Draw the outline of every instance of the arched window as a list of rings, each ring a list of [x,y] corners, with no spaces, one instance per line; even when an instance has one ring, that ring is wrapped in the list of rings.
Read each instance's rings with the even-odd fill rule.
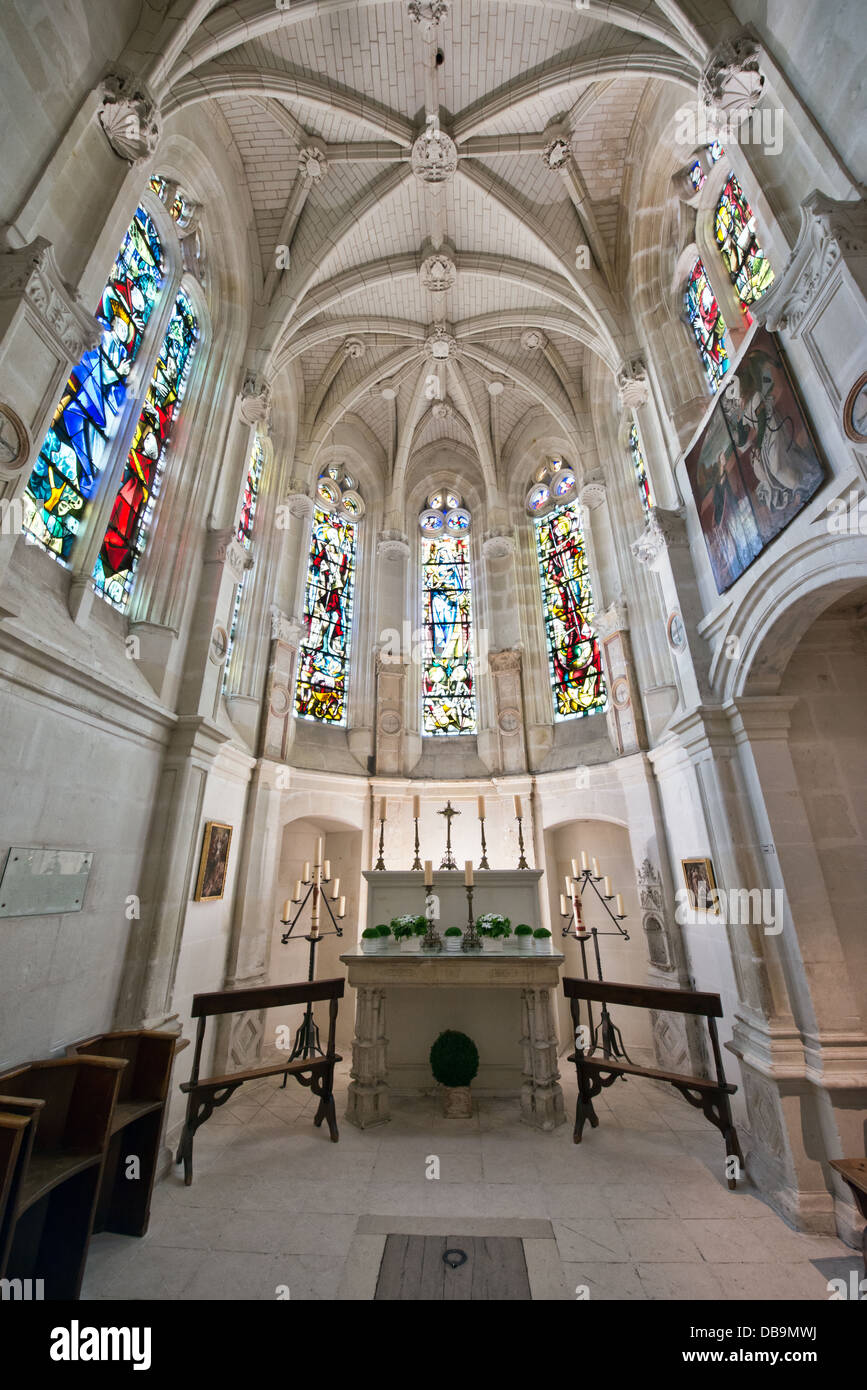
[[[593,715],[607,708],[607,696],[598,641],[592,624],[593,601],[581,520],[581,507],[575,496],[577,481],[572,470],[558,458],[539,468],[525,503],[533,517],[555,720],[562,720]]]
[[[712,391],[716,392],[728,369],[730,362],[726,324],[709,283],[703,262],[699,257],[694,264],[688,280],[685,296],[685,309],[698,345]]]
[[[145,548],[164,467],[166,449],[184,392],[199,333],[198,321],[186,294],[180,290],[139,419],[109,523],[93,572],[94,589],[121,611],[127,607],[136,568]]]
[[[707,168],[720,160],[724,153],[724,149],[719,140],[707,145],[699,157],[694,161],[689,170],[689,175],[693,188],[697,192],[702,189],[708,177]]]
[[[650,518],[651,508],[655,505],[639,436],[637,426],[634,421],[630,427],[629,446],[646,521]]]
[[[759,299],[774,280],[774,273],[756,237],[755,216],[734,173],[730,173],[716,208],[714,227],[716,239],[731,280],[747,319],[752,321],[747,308]]]
[[[87,505],[96,489],[107,443],[112,439],[127,392],[126,381],[160,291],[164,273],[163,250],[156,228],[145,210],[139,206],[122,243],[96,313],[104,331],[99,345],[85,354],[69,378],[24,495],[24,531],[63,563],[68,563]]]
[[[294,710],[298,717],[344,728],[347,723],[347,699],[357,533],[357,522],[363,514],[364,506],[353,479],[335,467],[328,470],[318,481],[303,615],[304,633],[300,645]]]
[[[471,518],[457,493],[438,492],[429,496],[427,508],[420,515],[422,567],[422,592],[424,645],[422,730],[425,735],[458,735],[475,733],[477,728],[474,687],[472,610],[469,536]]]
[[[248,551],[252,544],[252,536],[262,471],[265,455],[261,436],[256,434],[250,454],[240,515],[236,531],[236,539]],[[223,690],[226,688],[230,659],[236,635],[242,594],[247,570],[237,585],[231,618],[224,671]]]

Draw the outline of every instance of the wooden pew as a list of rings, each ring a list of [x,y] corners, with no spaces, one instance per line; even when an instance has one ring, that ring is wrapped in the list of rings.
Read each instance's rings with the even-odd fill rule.
[[[579,1045],[567,1060],[575,1062],[578,1082],[578,1096],[573,1141],[580,1144],[586,1120],[594,1129],[599,1123],[592,1104],[592,1098],[619,1079],[641,1076],[671,1084],[723,1134],[727,1156],[737,1158],[740,1172],[744,1163],[732,1118],[729,1098],[738,1088],[726,1081],[715,1021],[723,1012],[719,995],[681,989],[667,989],[566,977],[563,981],[564,993],[569,1000],[576,1035],[580,1025],[580,1001],[586,1001],[640,1007],[649,1010],[697,1015],[707,1019],[716,1075],[714,1079],[666,1071],[608,1058],[590,1056]],[[728,1187],[734,1190],[737,1179],[728,1177]]]
[[[336,1025],[339,999],[343,997],[345,984],[343,977],[315,982],[304,982],[207,993],[194,996],[191,1014],[198,1022],[191,1076],[180,1088],[188,1097],[185,1121],[176,1157],[176,1164],[183,1162],[185,1186],[192,1183],[193,1138],[198,1128],[245,1082],[275,1075],[291,1076],[319,1097],[320,1104],[313,1122],[318,1127],[326,1119],[332,1143],[339,1139],[333,1095],[333,1077],[335,1064],[343,1059],[335,1051]],[[206,1021],[208,1017],[237,1012],[255,1011],[316,1001],[329,1000],[329,1030],[325,1056],[278,1062],[201,1079],[199,1073]]]
[[[856,1158],[852,1159],[830,1160],[830,1166],[839,1173],[852,1192],[860,1215],[867,1221],[867,1158]],[[865,1278],[867,1278],[867,1225],[865,1225],[862,1235],[862,1248]]]

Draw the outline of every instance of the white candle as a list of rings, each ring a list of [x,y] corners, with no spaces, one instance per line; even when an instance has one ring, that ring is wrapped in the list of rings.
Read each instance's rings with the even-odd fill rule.
[[[310,862],[306,860],[304,864],[303,879],[304,883],[308,883],[311,881]]]
[[[302,894],[302,882],[300,881],[296,881],[294,893],[294,898],[295,902],[300,901]]]
[[[316,864],[321,866],[323,858],[323,850],[324,842],[322,838],[318,838],[316,846]]]
[[[599,863],[598,859],[594,857],[592,860],[592,868],[594,877],[598,879],[601,877]]]
[[[589,867],[588,857],[586,853],[582,851],[580,858],[581,870],[584,871],[588,869]]]
[[[565,879],[566,891],[566,897],[574,896],[574,884],[568,875]]]
[[[381,796],[380,800],[379,817],[380,821],[386,821],[386,798]]]
[[[346,900],[345,896],[339,897],[337,913],[338,917],[341,918],[345,915],[345,908]]]
[[[522,809],[520,796],[516,795],[514,798],[514,809],[515,817],[519,819],[522,818]]]
[[[424,882],[426,886],[432,885],[433,881],[432,861],[424,861]]]
[[[283,905],[282,917],[284,921],[290,919],[292,914],[292,900],[286,900]]]
[[[609,876],[605,876],[603,883],[603,892],[605,897],[610,897],[612,894],[611,880]]]
[[[567,916],[569,913],[569,909],[566,896],[560,894],[560,910],[562,916]]]
[[[465,873],[464,878],[465,882],[465,886],[473,886],[474,881],[473,876],[473,864],[471,860],[465,862]]]
[[[622,895],[618,893],[616,896],[616,911],[618,916],[625,916],[624,905]]]
[[[340,878],[339,877],[334,880],[332,890],[332,899],[337,899],[339,895]]]
[[[329,860],[325,860],[323,864],[323,880],[329,880],[331,876],[331,865]]]
[[[417,820],[420,816],[420,797],[416,794],[413,798],[413,818]]]
[[[576,880],[579,876],[578,862],[574,857],[571,861],[571,865],[572,875]]]
[[[478,817],[481,821],[485,819],[485,800],[484,796],[478,796]]]

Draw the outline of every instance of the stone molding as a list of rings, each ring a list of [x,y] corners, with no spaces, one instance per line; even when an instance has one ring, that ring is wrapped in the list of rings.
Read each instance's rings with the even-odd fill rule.
[[[664,552],[673,548],[688,548],[689,543],[687,534],[685,516],[683,510],[669,511],[658,507],[653,509],[643,533],[631,546],[632,552],[639,563],[652,569]]]
[[[754,316],[771,331],[784,330],[797,337],[808,313],[832,274],[841,261],[851,258],[863,258],[867,252],[867,200],[834,200],[814,190],[801,205],[801,224],[795,247],[777,281],[754,307]]]
[[[646,405],[650,397],[650,388],[645,360],[641,357],[636,357],[622,362],[615,379],[621,409],[633,409]]]
[[[760,67],[761,48],[752,36],[744,32],[739,35],[723,41],[712,52],[702,72],[699,84],[699,96],[706,106],[731,116],[748,114],[759,103],[765,84],[765,77]]]
[[[77,362],[86,350],[96,347],[102,335],[102,329],[93,315],[86,311],[74,291],[62,278],[56,263],[52,244],[45,237],[38,237],[24,247],[0,254],[0,299],[23,298],[34,313],[38,316],[72,361]]]
[[[607,491],[605,483],[600,475],[587,480],[581,488],[578,494],[578,498],[582,505],[589,510],[594,510],[605,502],[607,495]]]
[[[377,539],[377,555],[387,561],[392,562],[409,559],[410,549],[408,539],[404,534],[397,531],[384,530]]]
[[[134,165],[154,155],[161,137],[162,127],[158,104],[142,82],[128,71],[118,70],[106,76],[101,87],[101,108],[98,114],[99,122],[115,154]]]
[[[627,605],[625,600],[622,596],[612,602],[606,610],[596,613],[594,620],[597,636],[601,640],[619,631],[627,631],[629,626]]]
[[[301,520],[309,518],[312,514],[314,509],[314,502],[298,479],[292,478],[289,485],[290,490],[285,494],[281,505],[286,507],[293,518]]]

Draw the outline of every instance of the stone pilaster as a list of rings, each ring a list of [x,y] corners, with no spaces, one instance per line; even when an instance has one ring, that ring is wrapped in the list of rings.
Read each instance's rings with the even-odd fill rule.
[[[595,618],[596,631],[600,642],[609,695],[608,726],[613,746],[619,755],[634,752],[647,747],[646,729],[634,664],[625,602],[618,600]]]
[[[400,775],[404,740],[404,714],[408,665],[402,661],[391,659],[385,651],[377,651],[376,656],[376,710],[375,775]]]
[[[632,545],[631,549],[637,561],[659,576],[666,616],[666,629],[683,702],[687,707],[699,703],[710,694],[709,670],[711,653],[707,644],[699,634],[699,626],[705,614],[691,556],[684,511],[668,511],[658,507],[653,510],[644,532]]]
[[[300,618],[289,619],[276,608],[271,609],[271,651],[260,730],[259,756],[279,762],[287,761],[292,734],[293,718],[293,698],[297,669],[298,651],[302,630]]]
[[[493,687],[499,773],[506,775],[527,772],[527,762],[521,677],[522,655],[520,649],[507,649],[489,654],[488,661]]]

